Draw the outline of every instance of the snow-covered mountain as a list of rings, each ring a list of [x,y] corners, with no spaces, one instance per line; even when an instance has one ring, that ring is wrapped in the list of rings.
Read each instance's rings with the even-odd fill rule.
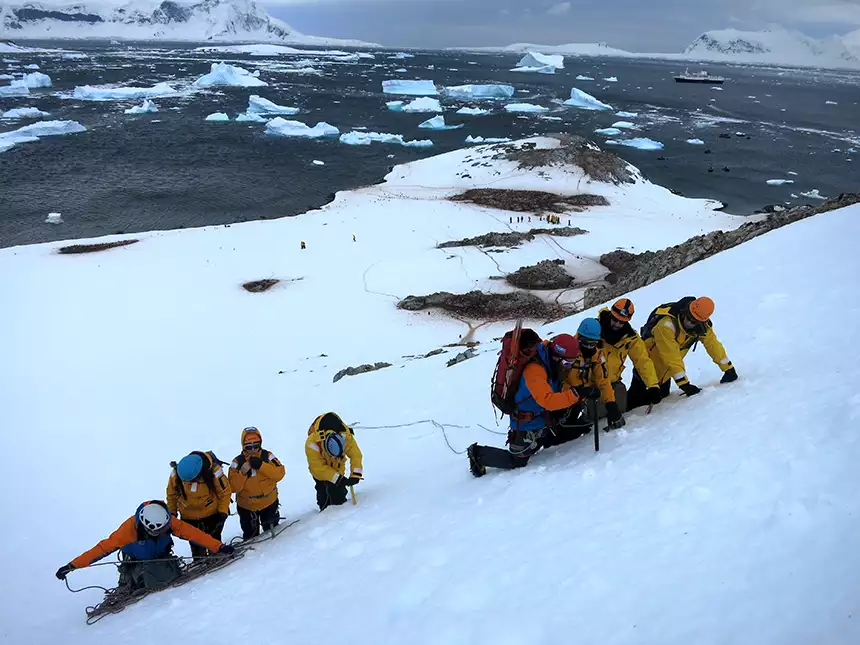
[[[361,46],[370,44],[359,41],[332,39],[302,34],[283,21],[272,17],[252,0],[194,0],[188,1],[166,0],[133,0],[122,5],[94,2],[60,6],[47,3],[0,4],[0,37],[25,39],[30,38],[120,38],[132,40],[227,41],[258,40],[320,45]]]
[[[860,65],[860,58],[848,48],[846,39],[835,37],[820,40],[809,37],[799,32],[778,28],[761,31],[743,31],[732,29],[709,31],[698,37],[684,52],[685,57],[695,60],[723,60],[735,62],[761,62],[766,63],[829,67],[854,66]]]

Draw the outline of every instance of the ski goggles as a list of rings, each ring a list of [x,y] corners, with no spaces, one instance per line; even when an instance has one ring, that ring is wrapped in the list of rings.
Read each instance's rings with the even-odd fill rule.
[[[561,357],[556,356],[552,358],[562,366],[566,368],[571,368],[575,364],[575,360],[571,360],[565,359]]]
[[[580,337],[579,336],[578,340],[580,347],[586,349],[597,349],[601,343],[601,339],[591,339]]]
[[[257,450],[261,449],[261,442],[255,442],[253,443],[243,444],[243,449],[248,452],[256,451]]]

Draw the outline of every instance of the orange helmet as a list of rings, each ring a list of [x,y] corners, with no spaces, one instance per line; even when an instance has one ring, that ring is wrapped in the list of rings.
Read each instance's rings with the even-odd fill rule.
[[[689,310],[692,317],[698,321],[703,322],[707,322],[710,318],[714,311],[715,305],[712,299],[708,297],[699,297],[689,304]]]
[[[610,310],[611,314],[617,319],[624,322],[628,322],[632,319],[634,312],[634,306],[631,300],[625,298],[621,298],[614,303]]]

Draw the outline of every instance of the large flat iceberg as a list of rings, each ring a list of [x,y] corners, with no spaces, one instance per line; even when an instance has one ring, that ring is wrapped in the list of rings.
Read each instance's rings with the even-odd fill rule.
[[[134,106],[130,108],[124,110],[124,114],[136,114],[153,113],[158,111],[157,106],[149,99],[144,99],[141,105]]]
[[[622,133],[620,129],[613,127],[603,128],[594,130],[595,133],[600,135],[607,136],[616,136]]]
[[[564,69],[564,57],[561,55],[545,55],[535,51],[529,51],[516,65],[517,68],[534,68],[551,67],[555,69]]]
[[[267,122],[266,127],[266,134],[289,137],[320,138],[330,136],[335,136],[339,134],[339,129],[325,122],[318,122],[315,126],[311,127],[301,122],[292,120],[287,120],[280,117],[277,117]]]
[[[55,120],[53,121],[44,121],[24,126],[12,131],[0,133],[0,152],[6,151],[16,144],[37,141],[40,137],[49,136],[54,136],[77,133],[86,131],[86,128],[78,122],[69,120]]]
[[[462,107],[456,111],[456,114],[474,116],[490,114],[490,110],[488,110],[481,108],[466,107]]]
[[[19,80],[17,81],[13,81],[10,85],[0,86],[0,97],[5,97],[28,96],[30,93],[29,88]]]
[[[429,140],[419,140],[405,141],[403,135],[385,133],[352,131],[352,132],[342,134],[339,139],[340,143],[348,145],[370,145],[375,142],[384,143],[391,143],[409,147],[433,147],[433,142]]]
[[[627,121],[619,121],[612,124],[611,128],[630,129],[635,129],[638,127],[634,123]]]
[[[438,99],[427,97],[421,97],[401,106],[399,110],[393,110],[396,111],[401,111],[411,113],[438,112],[442,112],[442,107]]]
[[[464,127],[464,124],[450,125],[445,123],[444,116],[438,115],[427,120],[418,125],[419,128],[436,130],[449,130],[458,129]]]
[[[269,85],[257,77],[258,73],[254,74],[243,68],[222,62],[211,64],[211,71],[197,79],[194,83],[198,87],[221,86],[252,87],[261,87]]]
[[[570,98],[563,103],[570,106],[585,110],[609,110],[614,109],[609,105],[604,103],[587,93],[577,88],[572,88]]]
[[[551,65],[545,65],[547,66],[529,67],[516,67],[509,70],[511,72],[529,73],[550,74],[555,74],[557,68]]]
[[[612,145],[619,145],[644,150],[662,150],[665,146],[660,142],[645,138],[634,138],[626,140],[607,140],[606,143]]]
[[[505,105],[505,111],[513,113],[537,113],[548,112],[549,108],[543,106],[527,103],[513,103]]]
[[[132,100],[173,96],[177,95],[177,91],[169,83],[163,82],[150,87],[123,87],[101,86],[79,86],[74,89],[73,98],[81,100],[103,101],[118,100]]]
[[[258,95],[251,95],[249,98],[249,104],[246,112],[249,114],[279,114],[294,115],[299,112],[299,108],[279,105],[269,100]]]
[[[382,83],[383,93],[390,94],[424,96],[434,96],[438,94],[438,90],[432,80],[384,80]]]
[[[0,118],[7,119],[41,118],[50,114],[33,107],[24,107],[22,108],[16,108],[8,110],[0,114]]]
[[[465,100],[484,99],[508,99],[513,97],[515,90],[514,86],[501,84],[469,84],[458,86],[449,86],[444,89],[445,93],[449,98]]]

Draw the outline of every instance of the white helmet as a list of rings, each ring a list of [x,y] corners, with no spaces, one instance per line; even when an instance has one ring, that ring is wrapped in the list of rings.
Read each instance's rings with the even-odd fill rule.
[[[167,509],[161,504],[154,502],[143,504],[138,512],[138,521],[150,535],[156,536],[164,532],[169,528],[171,516]]]

